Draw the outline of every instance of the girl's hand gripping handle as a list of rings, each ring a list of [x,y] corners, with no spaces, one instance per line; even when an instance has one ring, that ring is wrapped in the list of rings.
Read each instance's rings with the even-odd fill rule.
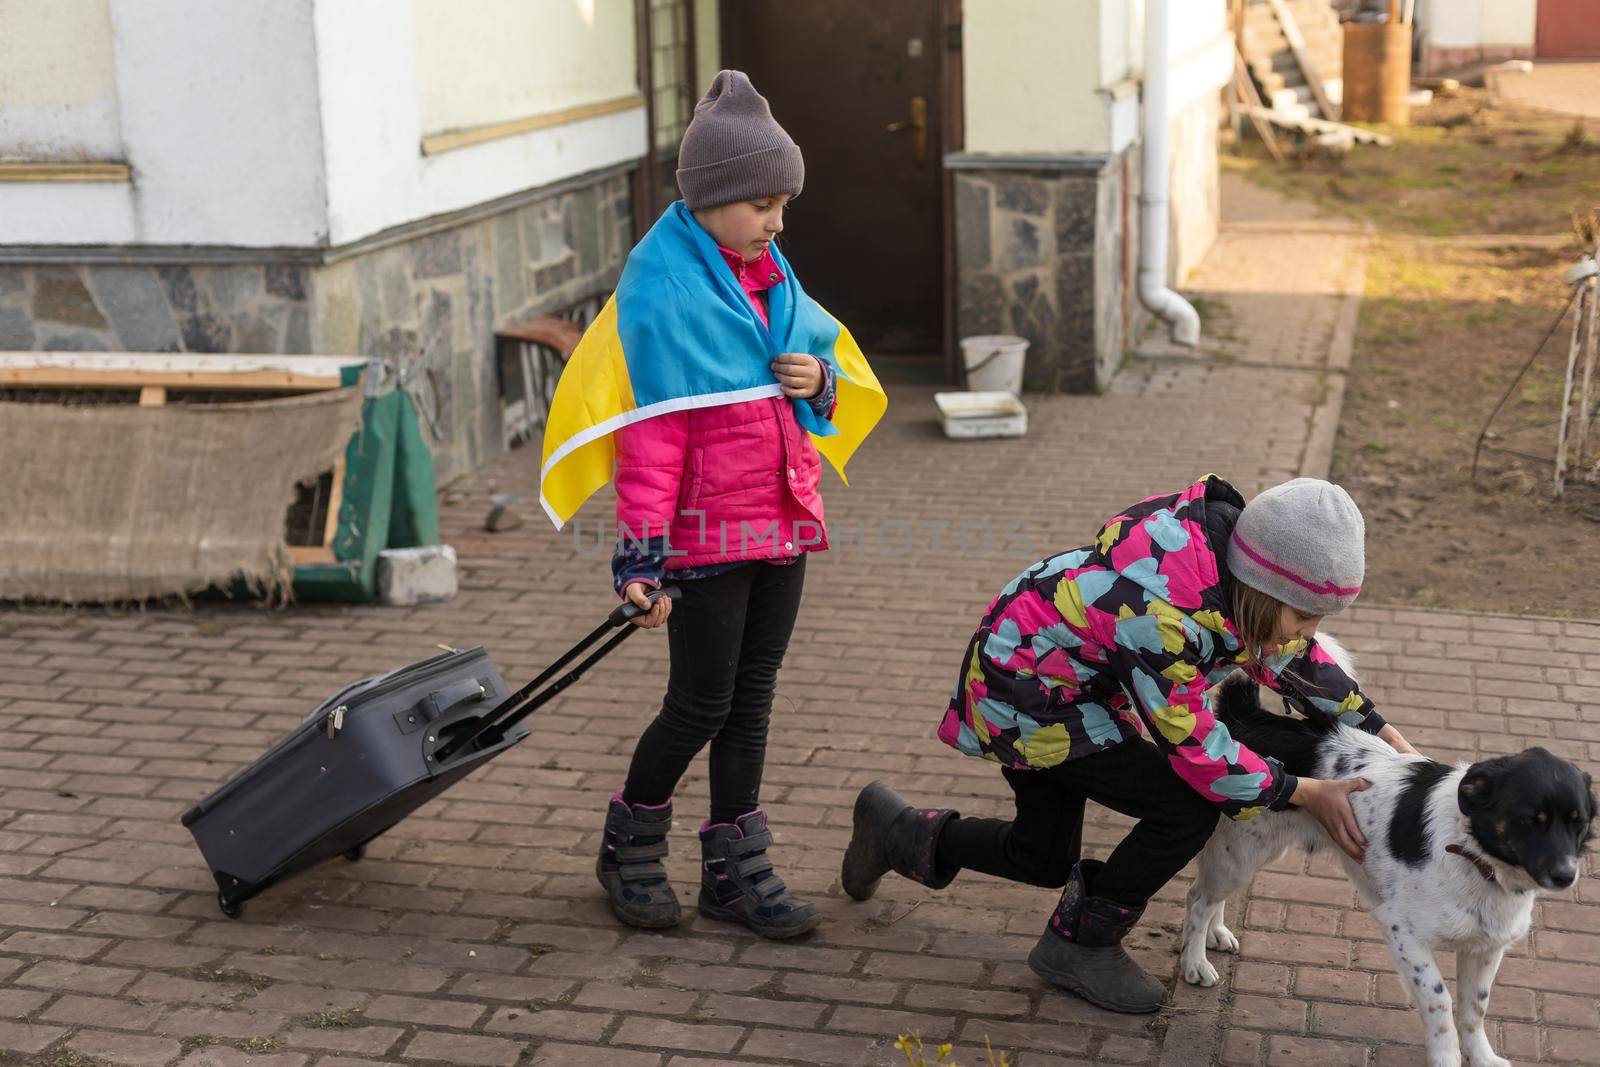
[[[628,601],[620,605],[609,614],[610,626],[617,627],[629,622],[645,628],[653,628],[665,622],[671,610],[672,602],[681,595],[681,589],[674,585],[647,592],[643,583],[633,583],[628,586],[625,592]]]

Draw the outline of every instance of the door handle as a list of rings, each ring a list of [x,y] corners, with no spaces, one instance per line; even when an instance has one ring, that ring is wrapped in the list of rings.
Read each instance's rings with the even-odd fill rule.
[[[887,132],[896,133],[911,131],[914,137],[913,144],[915,166],[926,166],[928,151],[927,115],[927,102],[924,97],[915,96],[910,99],[910,116],[908,120],[901,120],[887,123],[885,127]]]

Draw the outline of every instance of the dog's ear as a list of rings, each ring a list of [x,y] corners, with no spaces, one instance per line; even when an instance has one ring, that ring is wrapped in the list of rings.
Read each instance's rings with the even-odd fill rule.
[[[1494,776],[1485,764],[1478,764],[1469,768],[1458,788],[1458,807],[1465,814],[1484,811],[1492,804],[1494,792]]]

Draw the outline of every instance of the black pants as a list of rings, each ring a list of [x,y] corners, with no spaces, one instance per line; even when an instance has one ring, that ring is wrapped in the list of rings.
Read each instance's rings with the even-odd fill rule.
[[[1112,853],[1090,888],[1090,893],[1130,907],[1140,907],[1203,849],[1217,823],[1219,811],[1180,779],[1154,745],[1134,740],[1043,770],[1001,770],[1015,794],[1015,820],[960,818],[947,822],[938,844],[939,862],[1029,884],[1052,888],[1065,886],[1080,856],[1085,803],[1088,799],[1140,821]]]
[[[758,807],[768,727],[776,680],[797,617],[804,580],[805,556],[787,566],[756,562],[720,574],[681,582],[682,592],[667,621],[671,665],[668,686],[660,713],[644,732],[635,749],[624,790],[627,803],[658,804],[668,799],[691,760],[709,741],[711,821],[728,822]]]

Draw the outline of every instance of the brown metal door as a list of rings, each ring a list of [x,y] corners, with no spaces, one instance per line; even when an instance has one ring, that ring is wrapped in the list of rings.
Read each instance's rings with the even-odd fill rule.
[[[847,325],[867,352],[942,352],[942,120],[940,68],[944,55],[937,0],[783,0],[742,0],[723,4],[723,62],[746,72],[771,104],[774,115],[802,149],[806,166],[805,188],[788,215],[780,244],[809,293]]]
[[[1579,58],[1600,57],[1600,0],[1538,0],[1536,22],[1536,56],[1543,58]]]

